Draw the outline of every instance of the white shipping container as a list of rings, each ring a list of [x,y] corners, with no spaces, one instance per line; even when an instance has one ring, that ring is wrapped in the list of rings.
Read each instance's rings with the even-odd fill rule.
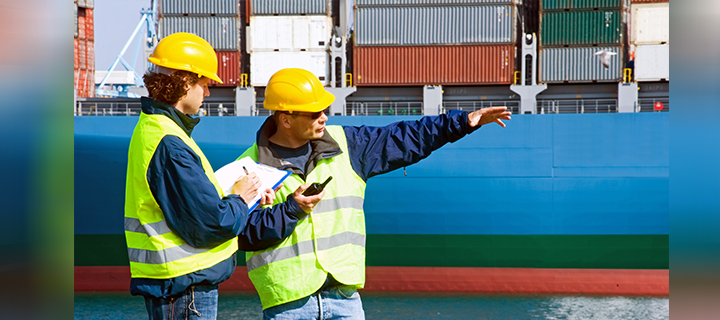
[[[305,51],[303,52],[255,52],[250,55],[250,81],[252,86],[266,86],[270,78],[273,74],[281,69],[288,68],[301,68],[309,71],[318,77],[323,86],[329,83],[328,79],[329,71],[328,54],[324,52],[311,52]]]
[[[637,46],[635,50],[635,80],[639,82],[648,81],[658,81],[663,79],[669,81],[669,44],[665,44],[663,45],[645,45]]]
[[[247,52],[270,51],[326,51],[331,34],[332,26],[332,18],[325,16],[250,16],[250,24],[247,28]]]
[[[631,43],[636,45],[649,44],[662,44],[669,43],[669,2],[663,3],[631,4],[631,10],[632,14],[631,19]]]

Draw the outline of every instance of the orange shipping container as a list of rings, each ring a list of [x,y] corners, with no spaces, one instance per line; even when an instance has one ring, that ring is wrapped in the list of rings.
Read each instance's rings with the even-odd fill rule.
[[[85,33],[86,39],[90,40],[94,40],[94,18],[93,9],[85,9]]]
[[[87,67],[87,57],[86,40],[85,40],[80,39],[79,42],[78,52],[79,58],[79,68],[82,69],[86,69]]]
[[[355,47],[353,57],[354,84],[358,86],[393,86],[416,85],[475,85],[498,84],[512,84],[515,56],[515,45],[473,45],[471,46],[425,46],[391,47]]]
[[[78,38],[81,39],[86,39],[86,18],[85,16],[80,14],[81,11],[79,11],[78,18]]]
[[[95,58],[94,41],[90,40],[86,40],[86,69],[94,70],[95,68]]]
[[[218,60],[218,75],[223,82],[223,85],[211,80],[208,86],[223,87],[235,87],[239,85],[240,62],[240,52],[236,51],[216,51],[216,55]]]
[[[74,38],[74,68],[77,69],[79,68],[79,40],[76,38]]]

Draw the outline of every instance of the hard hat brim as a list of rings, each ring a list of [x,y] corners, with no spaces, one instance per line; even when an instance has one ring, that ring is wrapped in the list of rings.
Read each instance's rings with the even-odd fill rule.
[[[174,63],[167,61],[162,60],[151,56],[148,59],[148,61],[156,65],[171,69],[182,70],[198,74],[199,76],[203,76],[209,78],[222,84],[223,82],[217,75],[208,71],[197,68],[193,68],[192,66],[181,64]]]

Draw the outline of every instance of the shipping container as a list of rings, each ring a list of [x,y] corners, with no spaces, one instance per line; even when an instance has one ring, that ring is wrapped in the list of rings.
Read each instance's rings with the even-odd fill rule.
[[[476,45],[474,46],[374,47],[355,47],[353,54],[354,61],[353,66],[354,84],[358,86],[393,86],[422,85],[468,85],[511,84],[515,67],[515,45]]]
[[[251,15],[324,15],[330,15],[330,0],[254,0],[250,0],[250,11]]]
[[[90,69],[94,70],[95,68],[95,58],[94,41],[90,40],[86,40],[86,69]]]
[[[628,6],[627,0],[542,0],[541,3],[543,11],[550,10],[566,10],[589,9],[620,9]]]
[[[78,7],[84,8],[86,5],[86,0],[77,0],[77,3]]]
[[[84,9],[80,9],[78,13],[78,38],[83,40],[86,39],[86,31],[87,25],[85,19],[86,19],[85,15],[85,11]]]
[[[85,12],[85,29],[86,39],[90,40],[94,40],[94,10],[92,9],[86,9]]]
[[[473,5],[496,4],[513,4],[514,0],[355,0],[354,2],[355,6],[360,7],[396,6],[440,6],[463,5]]]
[[[631,0],[631,3],[635,4],[636,3],[669,3],[669,0]]]
[[[332,26],[332,18],[327,16],[250,16],[250,26],[246,27],[247,37],[247,52],[266,51],[323,51],[327,50],[329,39],[331,38]]]
[[[80,38],[79,43],[78,49],[79,63],[79,68],[82,69],[86,69],[87,67],[86,62],[87,64],[87,55],[86,40]]]
[[[323,85],[327,85],[329,73],[328,54],[324,52],[309,52],[255,52],[250,55],[250,81],[252,86],[266,86],[270,78],[273,74],[281,69],[288,68],[301,68],[309,71],[318,77],[320,81]]]
[[[620,10],[608,10],[606,11],[577,11],[555,12],[542,12],[540,24],[540,45],[545,47],[554,46],[576,46],[622,44],[624,38],[625,28]]]
[[[669,81],[669,47],[668,43],[663,45],[645,45],[637,46],[635,50],[635,80],[639,82],[650,81],[657,81],[664,80]]]
[[[504,5],[487,5],[483,6],[411,7],[367,7],[355,9],[355,46],[413,46],[467,44],[509,44],[514,42],[515,13],[512,6]]]
[[[663,44],[669,42],[669,3],[653,3],[651,4],[633,4],[631,7],[632,16],[631,20],[632,25],[631,30],[631,43],[636,45],[651,44]]]
[[[82,8],[88,8],[93,9],[94,7],[94,0],[78,0],[77,3],[78,6]]]
[[[74,38],[77,38],[78,36],[78,7],[75,3],[74,8]]]
[[[211,80],[209,84],[210,86],[219,87],[235,87],[239,85],[240,77],[240,71],[241,53],[237,51],[216,51],[216,54],[218,62],[218,70],[217,74],[223,82],[223,85],[215,81]]]
[[[79,68],[79,39],[75,38],[74,41],[74,67],[75,69]]]
[[[541,83],[580,83],[603,82],[617,82],[622,79],[623,47],[619,46],[611,47],[578,47],[556,48],[540,48],[539,53],[539,77]],[[609,59],[609,68],[605,68],[601,62],[599,56],[593,55],[602,50],[618,53]]]
[[[158,10],[161,16],[204,15],[227,16],[235,17],[240,15],[239,10],[239,0],[195,0],[191,1],[185,0],[161,0],[159,4]]]
[[[163,38],[168,35],[179,32],[188,32],[199,36],[208,41],[215,50],[237,51],[239,47],[239,43],[242,31],[245,28],[238,29],[238,19],[233,17],[162,17],[159,22],[159,37]]]

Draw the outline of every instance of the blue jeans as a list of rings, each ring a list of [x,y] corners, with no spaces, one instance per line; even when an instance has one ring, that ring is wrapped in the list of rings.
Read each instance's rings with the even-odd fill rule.
[[[217,285],[206,286],[198,285],[189,288],[180,295],[166,299],[150,297],[145,297],[146,306],[150,320],[172,320],[174,319],[213,320],[217,318],[218,295]]]
[[[320,320],[337,319],[360,320],[365,320],[364,313],[359,293],[354,287],[341,285],[321,290],[307,297],[263,310],[263,319],[286,320],[315,319]]]

